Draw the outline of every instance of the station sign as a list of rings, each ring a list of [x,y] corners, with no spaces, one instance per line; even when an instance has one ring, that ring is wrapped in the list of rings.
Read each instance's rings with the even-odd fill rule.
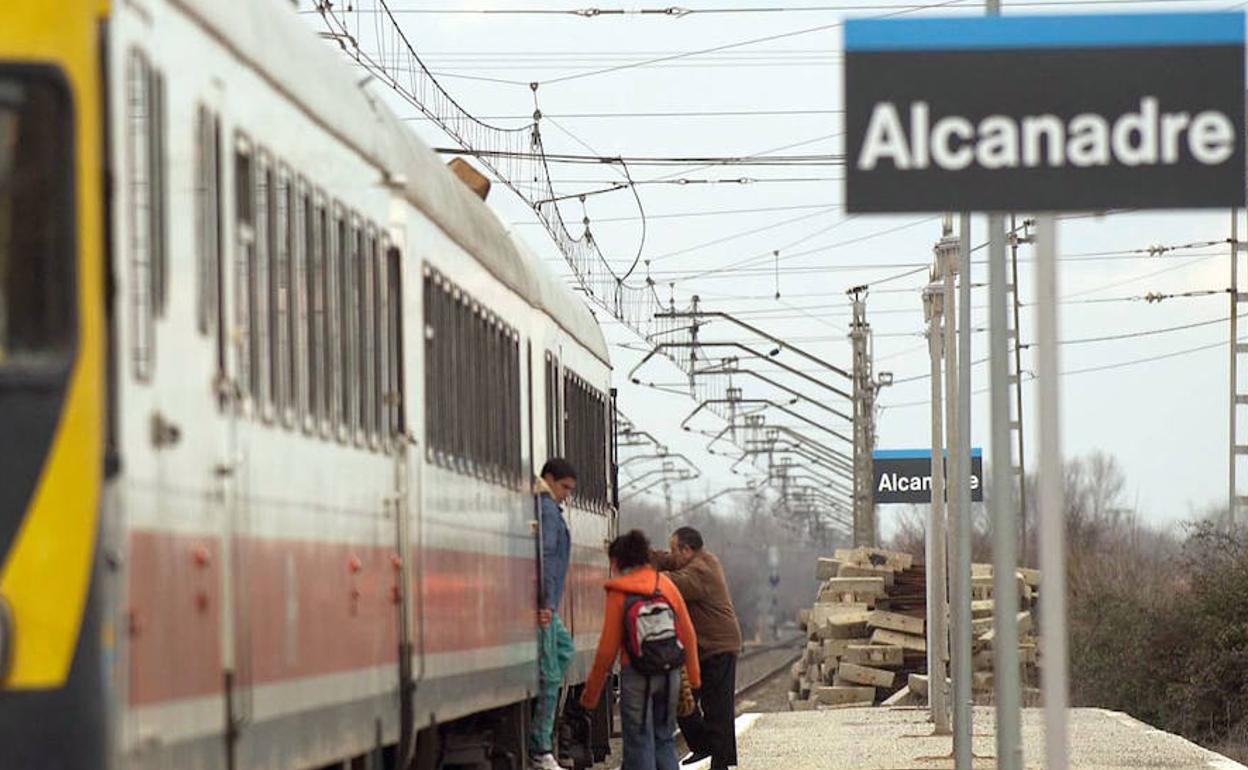
[[[874,478],[874,503],[879,504],[931,504],[932,455],[930,449],[902,450],[876,450],[873,454]],[[983,502],[983,471],[982,448],[972,448],[970,481],[972,501]]]
[[[1105,210],[1115,208],[1192,208],[1244,206],[1245,196],[1245,24],[1242,12],[961,17],[850,20],[845,24],[846,198],[848,212],[1013,211]]]

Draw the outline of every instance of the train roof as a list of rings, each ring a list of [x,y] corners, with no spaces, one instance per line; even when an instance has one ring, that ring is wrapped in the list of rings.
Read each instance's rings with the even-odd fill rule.
[[[490,208],[464,185],[389,107],[363,90],[345,64],[299,20],[287,0],[256,0],[244,3],[223,3],[218,0],[170,0],[202,24],[224,45],[255,69],[278,90],[286,94],[311,119],[385,172],[391,185],[403,191],[405,198],[483,265],[497,279],[554,319],[563,329],[605,363],[609,363],[609,353],[601,328],[581,297],[574,293],[504,226]]]

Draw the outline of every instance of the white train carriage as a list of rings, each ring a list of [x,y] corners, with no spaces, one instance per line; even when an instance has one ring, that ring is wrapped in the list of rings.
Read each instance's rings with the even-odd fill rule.
[[[114,558],[105,588],[118,645],[110,679],[117,763],[134,768],[303,768],[354,760],[390,764],[418,752],[425,768],[480,757],[516,756],[526,701],[536,689],[535,608],[537,569],[531,478],[546,457],[565,453],[580,471],[579,494],[569,509],[575,552],[564,611],[581,653],[572,683],[583,681],[601,620],[604,542],[613,532],[610,367],[603,335],[589,310],[502,227],[496,218],[281,0],[127,0],[113,4],[105,25],[111,251],[109,467],[104,486],[105,549]]]

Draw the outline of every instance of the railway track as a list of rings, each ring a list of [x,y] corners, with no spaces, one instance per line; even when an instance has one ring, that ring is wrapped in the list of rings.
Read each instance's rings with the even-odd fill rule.
[[[739,700],[790,667],[801,655],[804,636],[795,635],[778,641],[752,648],[742,653],[738,662],[738,668],[745,668],[743,664],[750,663],[750,673],[741,679],[733,694]]]

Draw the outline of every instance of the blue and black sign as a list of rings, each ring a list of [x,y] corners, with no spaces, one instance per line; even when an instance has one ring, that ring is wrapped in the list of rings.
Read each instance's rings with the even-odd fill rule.
[[[874,478],[874,500],[876,504],[904,503],[915,504],[927,504],[931,502],[931,478],[932,472],[931,451],[927,449],[912,450],[876,450],[873,454]],[[978,502],[983,501],[983,472],[982,449],[972,448],[971,477],[970,481],[972,500]]]
[[[845,23],[845,63],[847,207],[850,212],[1100,210],[1114,208],[1186,208],[1243,206],[1245,199],[1245,25],[1243,13],[1196,13],[855,20]]]

